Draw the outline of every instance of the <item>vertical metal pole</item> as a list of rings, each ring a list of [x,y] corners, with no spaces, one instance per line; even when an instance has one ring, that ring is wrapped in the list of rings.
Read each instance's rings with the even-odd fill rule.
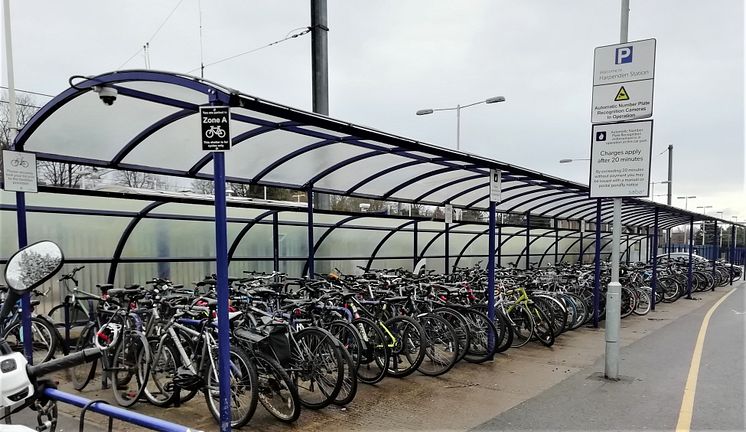
[[[555,218],[555,233],[554,254],[554,262],[556,266],[558,263],[558,255],[559,245],[558,247],[559,239],[559,231],[557,223]]]
[[[279,250],[279,212],[273,213],[272,221],[273,225],[272,228],[272,232],[273,254],[273,267],[274,271],[278,272],[280,271]]]
[[[688,260],[687,295],[686,299],[692,299],[691,295],[692,281],[692,265],[693,243],[693,228],[694,220],[693,215],[690,219],[689,240],[689,249],[688,254],[689,262]]]
[[[613,198],[612,260],[611,279],[607,291],[606,314],[606,326],[605,337],[606,341],[605,358],[605,376],[609,379],[618,379],[619,371],[619,345],[618,345],[621,309],[621,285],[619,281],[619,257],[622,226],[621,225],[621,216],[622,198]],[[621,9],[620,42],[625,44],[628,40],[629,0],[621,0]]]
[[[667,232],[667,259],[668,257],[670,260],[670,255],[672,251],[673,246],[671,243],[671,228],[669,228]]]
[[[600,198],[597,199],[595,241],[595,272],[593,294],[593,325],[597,328],[599,323],[600,293],[601,271],[600,273],[601,251],[601,227],[602,223],[601,216],[602,203]]]
[[[646,227],[646,250],[645,259],[644,263],[650,261],[651,257],[652,244],[651,240],[650,231],[650,227]],[[656,215],[658,210],[656,207]],[[642,261],[641,258],[640,261]]]
[[[667,205],[670,206],[672,205],[672,182],[673,160],[673,145],[668,145],[668,176],[667,181],[668,179],[667,188]],[[670,228],[669,231],[670,234]]]
[[[496,205],[494,201],[490,201],[489,210],[488,262],[487,264],[488,282],[488,316],[491,321],[495,321],[495,245]],[[492,345],[494,337],[491,334],[488,340],[488,345]]]
[[[218,327],[218,347],[219,351],[218,362],[220,401],[220,432],[231,432],[230,383],[230,328],[228,318],[229,292],[228,279],[228,257],[227,234],[226,199],[225,165],[224,152],[213,152],[214,166],[215,216],[216,250],[217,296],[218,303],[217,307]]]
[[[736,261],[735,262],[736,242],[736,235],[737,225],[731,225],[731,249],[729,255],[729,259],[730,267],[729,269],[730,285],[733,285],[734,273],[734,268]]]
[[[418,247],[418,221],[413,222],[413,271],[418,262],[418,256],[419,252]]]
[[[584,241],[585,225],[585,221],[581,220],[580,221],[580,232],[579,247],[580,247],[578,259],[578,263],[582,264],[583,263],[584,247]]]
[[[630,249],[629,238],[629,234],[626,235],[625,246],[626,260],[626,264],[629,264],[630,262],[630,253],[631,255]]]
[[[659,221],[659,209],[656,207],[655,212],[654,225],[652,247],[653,252],[652,257],[652,281],[651,286],[652,290],[651,295],[651,310],[655,311],[655,303],[657,287],[657,266],[658,260],[657,256],[658,242],[658,235],[659,231],[658,227]]]
[[[502,224],[497,226],[497,246],[496,244],[497,252],[497,266],[502,268]]]
[[[6,78],[8,85],[9,111],[8,126],[9,130],[8,143],[15,151],[15,140],[18,131],[17,116],[17,111],[12,50],[12,38],[10,14],[10,0],[3,0],[4,40],[6,71]],[[31,332],[31,316],[30,293],[21,296],[21,310],[23,343],[25,355],[29,364],[33,364],[33,350]],[[18,245],[19,249],[28,245],[25,197],[24,192],[16,192],[16,212],[18,236]]]
[[[450,266],[449,245],[449,239],[450,231],[449,233],[450,224],[446,223],[445,226],[444,250],[444,259],[445,273],[447,276],[450,272],[449,270]]]
[[[313,213],[314,210],[313,205],[313,193],[310,188],[307,192],[307,234],[308,256],[308,277],[312,279],[315,275],[314,258],[314,235],[313,228],[314,230]]]
[[[460,115],[461,107],[459,103],[456,108],[457,125],[456,134],[456,139],[457,137],[456,144],[456,149],[460,151]]]
[[[312,106],[313,112],[325,115],[329,115],[328,80],[328,37],[327,0],[311,0],[311,37],[312,51],[311,55],[312,67]],[[320,209],[331,209],[331,197],[327,194],[315,193],[316,207]]]
[[[526,244],[525,248],[526,258],[525,269],[529,271],[530,265],[530,215],[528,212],[526,215]]]
[[[714,242],[713,247],[714,255],[713,253],[712,273],[714,279],[716,272],[716,262],[719,257],[720,252],[719,241],[718,221],[716,219],[714,222],[714,236],[713,240]],[[713,284],[712,290],[713,292],[715,288],[715,284]]]

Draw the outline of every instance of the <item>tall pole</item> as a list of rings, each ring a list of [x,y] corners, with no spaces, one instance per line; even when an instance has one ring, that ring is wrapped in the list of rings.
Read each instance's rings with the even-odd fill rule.
[[[605,374],[606,378],[616,380],[619,375],[619,334],[621,307],[621,285],[619,281],[619,268],[621,233],[622,229],[621,222],[621,216],[622,198],[613,198],[613,214],[611,280],[608,285],[606,309],[606,325]],[[620,44],[628,42],[629,0],[621,0]]]
[[[488,287],[488,317],[491,321],[495,321],[495,255],[496,251],[495,240],[496,212],[496,205],[495,201],[490,200],[489,209],[489,224],[488,231],[489,235],[488,240],[488,261],[487,265]],[[493,337],[490,333],[488,336],[488,348],[492,348],[494,346]]]
[[[457,137],[456,146],[457,150],[460,150],[460,114],[461,108],[460,104],[456,106],[457,122],[457,126],[456,133]]]
[[[17,106],[14,79],[10,10],[10,0],[3,0],[4,29],[4,41],[6,68],[6,77],[8,85],[9,119],[9,130],[8,143],[10,147],[16,150],[14,143],[18,132],[17,113]],[[31,315],[30,294],[26,292],[21,298],[22,329],[24,352],[29,364],[33,364],[33,350],[31,332]],[[16,192],[16,207],[18,238],[18,245],[19,249],[28,245],[27,235],[25,201],[25,192]]]
[[[667,205],[670,206],[672,205],[672,181],[673,159],[673,145],[668,145],[668,169],[667,200]]]
[[[312,54],[312,104],[313,112],[325,115],[329,115],[328,86],[328,39],[327,0],[311,0],[311,32]],[[314,195],[316,207],[320,209],[331,209],[331,202],[329,194],[316,193]]]

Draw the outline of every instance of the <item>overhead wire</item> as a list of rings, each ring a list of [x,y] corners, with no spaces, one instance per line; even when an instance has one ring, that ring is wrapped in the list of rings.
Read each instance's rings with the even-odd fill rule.
[[[197,68],[191,70],[187,72],[189,74],[209,66],[213,66],[236,58],[262,50],[281,43],[291,39],[297,38],[303,35],[310,33],[312,29],[311,27],[300,27],[292,30],[283,38],[261,46],[253,49],[230,56],[207,64],[204,64]],[[303,31],[293,34],[293,32],[302,29]]]
[[[149,48],[149,44],[159,33],[171,17],[183,2],[185,0],[179,0],[179,1],[166,17],[157,28],[150,38],[146,40],[145,44],[140,48],[131,56],[123,63],[116,69],[122,68],[133,59],[142,52],[145,52],[147,57],[147,49]],[[145,63],[149,66],[150,62],[148,57]]]

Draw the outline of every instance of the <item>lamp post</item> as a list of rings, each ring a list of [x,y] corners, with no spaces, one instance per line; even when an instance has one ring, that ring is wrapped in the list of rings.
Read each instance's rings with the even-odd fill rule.
[[[704,220],[702,223],[702,246],[706,245],[705,244],[705,229],[706,225]],[[706,206],[702,205],[704,206],[699,206],[695,207],[698,209],[702,209],[703,216],[704,215],[706,215],[706,211],[708,208],[712,208],[712,206],[710,205]]]
[[[590,161],[590,159],[588,158],[574,158],[572,159],[561,159],[560,158],[559,163],[569,163],[579,161]]]
[[[651,183],[651,197],[654,202],[655,200],[655,193],[654,195],[655,185],[658,184],[668,184],[671,182],[667,180],[666,181],[652,182]]]
[[[457,128],[456,131],[456,149],[460,151],[460,113],[462,109],[481,104],[490,104],[502,102],[506,100],[504,96],[495,96],[497,97],[492,97],[485,100],[474,102],[469,104],[461,105],[460,104],[455,107],[428,109],[422,109],[417,111],[415,114],[419,116],[433,114],[434,112],[445,111],[456,111]]]
[[[719,247],[722,248],[722,237],[723,237],[720,232],[720,228],[719,228],[717,233],[719,241]],[[722,211],[716,211],[715,213],[720,215],[720,219],[723,219],[724,215],[724,212]]]
[[[684,199],[685,201],[685,210],[688,210],[688,200],[698,198],[695,196],[678,196],[677,199]],[[688,225],[685,225],[685,231],[684,229],[685,235],[685,239],[688,238]]]

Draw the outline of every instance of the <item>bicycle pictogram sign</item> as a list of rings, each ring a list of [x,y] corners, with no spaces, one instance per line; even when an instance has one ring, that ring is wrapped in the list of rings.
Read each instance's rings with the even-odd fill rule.
[[[200,118],[202,137],[202,149],[205,151],[223,151],[230,150],[231,143],[230,126],[230,108],[226,106],[206,106],[200,108]]]

